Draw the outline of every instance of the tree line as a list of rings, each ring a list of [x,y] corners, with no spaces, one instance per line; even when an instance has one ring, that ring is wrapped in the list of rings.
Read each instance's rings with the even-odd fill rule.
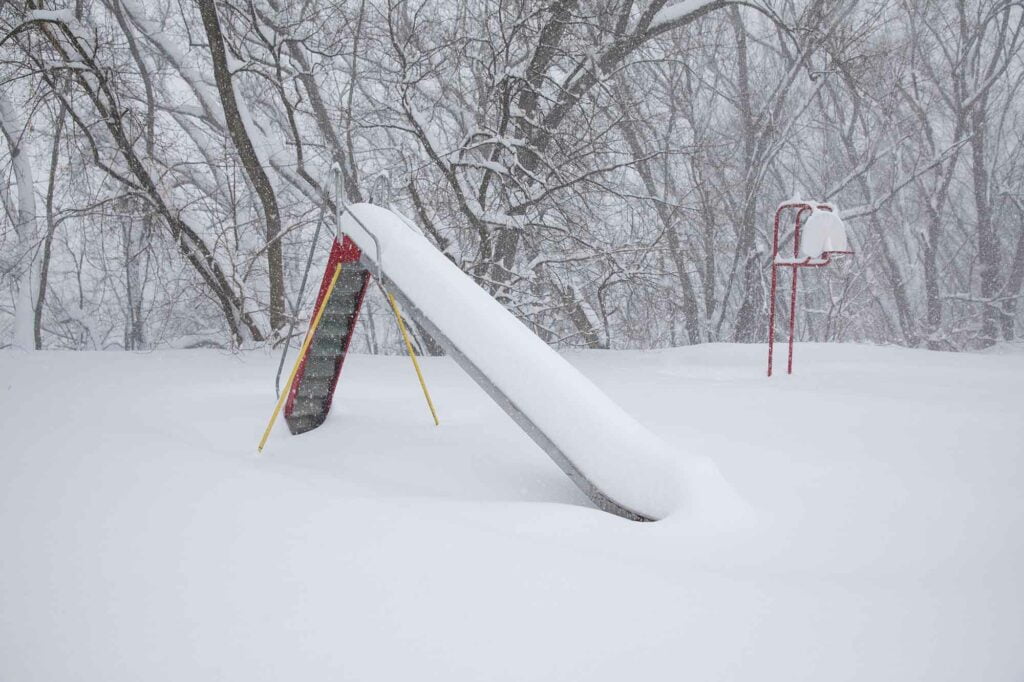
[[[444,254],[552,345],[597,348],[653,348],[718,341],[766,341],[772,222],[776,205],[793,197],[832,202],[847,223],[856,256],[802,277],[797,329],[803,340],[889,343],[946,350],[970,350],[1014,340],[1024,324],[1024,96],[1024,8],[1015,0],[183,0],[2,0],[0,9],[0,347],[87,349],[213,346],[231,348],[283,342],[293,321],[307,321],[336,215],[335,168],[344,178],[344,202],[373,201],[408,215]],[[372,293],[355,347],[370,352],[393,352],[399,343],[385,303]],[[311,248],[313,285],[299,292]],[[788,324],[788,300],[780,299],[781,324]]]

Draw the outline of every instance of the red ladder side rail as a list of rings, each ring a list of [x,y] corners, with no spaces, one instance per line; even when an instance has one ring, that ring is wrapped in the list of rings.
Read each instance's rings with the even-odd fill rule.
[[[332,245],[325,271],[311,316],[311,321],[315,319],[318,311],[325,302],[327,292],[330,286],[331,277],[337,264],[341,263],[343,270],[346,263],[358,262],[361,257],[361,249],[348,237],[344,235],[342,243],[335,239]],[[304,374],[307,359],[304,355],[301,359],[295,378],[292,383],[284,410],[285,416],[290,416],[294,407],[294,403]],[[325,406],[326,411],[330,409],[333,393],[340,374],[340,366],[335,372],[330,388]],[[356,305],[352,323],[353,328],[356,323],[365,291],[365,287]],[[342,361],[347,354],[348,343],[342,351]],[[348,344],[353,336],[349,333]]]

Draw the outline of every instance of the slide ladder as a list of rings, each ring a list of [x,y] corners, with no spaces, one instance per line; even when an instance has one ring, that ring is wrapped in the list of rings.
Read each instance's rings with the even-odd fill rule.
[[[334,241],[311,319],[324,307],[323,314],[305,355],[301,360],[284,409],[286,422],[292,434],[298,434],[314,429],[323,423],[330,409],[333,395],[355,327],[360,309],[369,281],[370,273],[360,260],[361,250],[346,236],[342,242]],[[331,279],[338,264],[343,268],[333,291],[327,296]]]

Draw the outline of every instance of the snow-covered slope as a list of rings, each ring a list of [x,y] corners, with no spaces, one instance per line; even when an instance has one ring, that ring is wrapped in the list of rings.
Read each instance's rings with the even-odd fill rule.
[[[959,355],[851,346],[798,346],[798,375],[763,378],[764,347],[719,345],[652,353],[578,353],[567,357],[630,413],[678,450],[706,453],[754,510],[753,526],[722,529],[683,513],[656,524],[635,524],[595,510],[571,483],[449,359],[425,359],[424,368],[443,420],[434,428],[406,358],[351,356],[331,414],[322,429],[294,438],[280,424],[261,458],[253,450],[273,403],[274,356],[201,351],[142,353],[0,353],[0,681],[323,680],[715,680],[1016,681],[1024,679],[1024,400],[1024,355]]]

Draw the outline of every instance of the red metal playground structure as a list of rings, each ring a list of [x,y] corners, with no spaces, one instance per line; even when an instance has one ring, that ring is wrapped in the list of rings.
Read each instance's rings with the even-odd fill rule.
[[[390,304],[436,426],[438,420],[403,319],[405,313],[459,365],[600,509],[637,522],[662,518],[678,507],[680,490],[665,463],[678,459],[672,449],[623,410],[434,247],[411,221],[396,213],[372,204],[345,205],[339,174],[336,208],[336,232],[314,306],[313,316],[294,365],[258,446],[261,452],[282,409],[291,434],[300,434],[321,426],[327,418],[362,304],[372,282]],[[789,202],[780,206],[775,221],[773,257],[771,326],[774,331],[777,268],[792,267],[791,309],[795,311],[797,268],[826,266],[835,254],[848,253],[843,225],[830,205]],[[793,259],[779,256],[781,213],[796,209]],[[790,371],[792,367],[793,318],[790,314]]]
[[[774,220],[769,322],[768,331],[768,359],[767,376],[772,377],[776,310],[777,275],[779,268],[790,268],[792,273],[791,280],[787,373],[792,374],[798,279],[799,269],[805,267],[818,268],[830,265],[833,256],[853,254],[849,248],[844,224],[833,205],[826,203],[798,201],[787,201],[778,206]],[[780,219],[786,211],[795,211],[793,234],[793,256],[789,258],[780,255]],[[806,223],[802,223],[804,216],[809,213]]]

